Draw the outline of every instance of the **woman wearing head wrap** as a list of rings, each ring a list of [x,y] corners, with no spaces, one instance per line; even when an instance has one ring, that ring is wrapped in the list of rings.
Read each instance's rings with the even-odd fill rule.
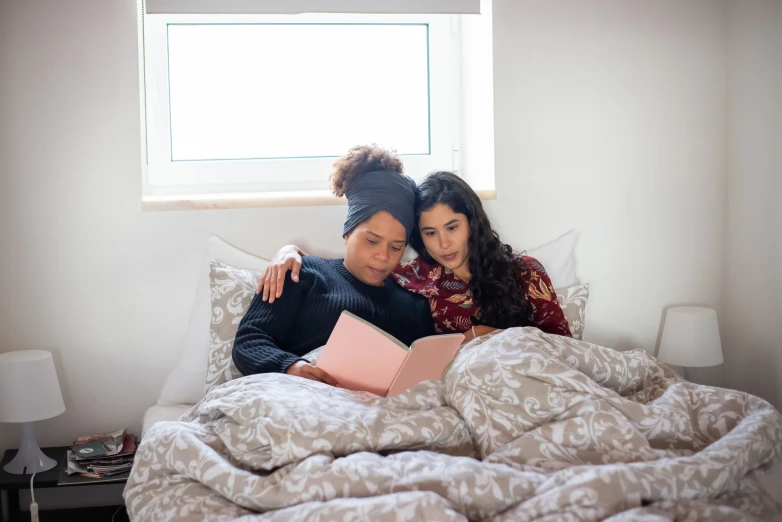
[[[406,344],[410,344],[417,339],[434,333],[427,301],[402,289],[390,276],[400,261],[415,224],[415,182],[402,173],[402,164],[396,156],[376,146],[354,148],[335,163],[331,179],[332,191],[339,196],[345,195],[348,200],[348,214],[343,230],[346,247],[344,259],[325,259],[309,255],[303,261],[297,283],[271,306],[257,294],[237,331],[233,352],[233,360],[242,375],[279,372],[337,385],[336,381],[322,370],[303,360],[301,356],[325,344],[344,309],[386,331]]]

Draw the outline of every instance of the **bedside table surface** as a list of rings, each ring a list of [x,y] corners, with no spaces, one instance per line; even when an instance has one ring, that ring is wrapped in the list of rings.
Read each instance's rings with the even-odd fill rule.
[[[63,484],[59,484],[61,472],[66,466],[67,452],[71,446],[41,448],[44,454],[57,461],[57,465],[53,469],[35,474],[34,487],[39,488],[85,486],[99,484],[106,484],[126,482],[128,476],[121,476],[113,478],[95,479],[84,478],[83,481]],[[2,468],[16,455],[17,449],[6,451],[0,464],[0,491],[15,491],[29,489],[31,474],[19,475],[6,473]]]
[[[60,469],[65,463],[66,453],[69,447],[54,447],[52,448],[41,448],[44,454],[57,461],[57,465],[50,470],[35,474],[34,487],[53,487],[57,485]],[[0,490],[10,490],[29,489],[30,484],[31,474],[18,475],[6,473],[3,468],[7,463],[11,461],[18,451],[14,449],[6,451],[0,464]]]

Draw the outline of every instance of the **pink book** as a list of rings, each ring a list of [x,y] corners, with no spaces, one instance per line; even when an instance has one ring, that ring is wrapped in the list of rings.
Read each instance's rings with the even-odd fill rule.
[[[430,336],[419,339],[409,347],[386,332],[349,312],[343,311],[317,363],[317,367],[327,372],[345,388],[358,391],[367,391],[382,396],[393,396],[424,380],[439,380],[444,370],[455,356],[464,338],[463,334],[453,334]]]

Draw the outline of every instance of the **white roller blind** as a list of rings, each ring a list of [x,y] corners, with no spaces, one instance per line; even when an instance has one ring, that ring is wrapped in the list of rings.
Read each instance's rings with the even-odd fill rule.
[[[362,13],[385,14],[480,14],[480,0],[311,0],[146,0],[146,14],[288,14],[311,13]]]

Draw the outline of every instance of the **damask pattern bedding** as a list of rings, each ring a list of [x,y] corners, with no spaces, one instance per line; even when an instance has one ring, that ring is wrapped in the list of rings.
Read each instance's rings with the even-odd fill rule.
[[[283,375],[262,375],[233,380],[213,390],[180,421],[155,424],[142,442],[124,494],[129,514],[133,521],[196,520],[298,521],[309,520],[438,521],[623,520],[767,520],[780,509],[759,484],[759,474],[782,454],[782,415],[768,403],[746,393],[688,383],[643,351],[621,352],[525,327],[507,330],[477,339],[464,347],[439,382],[424,382],[395,397],[387,399]]]

